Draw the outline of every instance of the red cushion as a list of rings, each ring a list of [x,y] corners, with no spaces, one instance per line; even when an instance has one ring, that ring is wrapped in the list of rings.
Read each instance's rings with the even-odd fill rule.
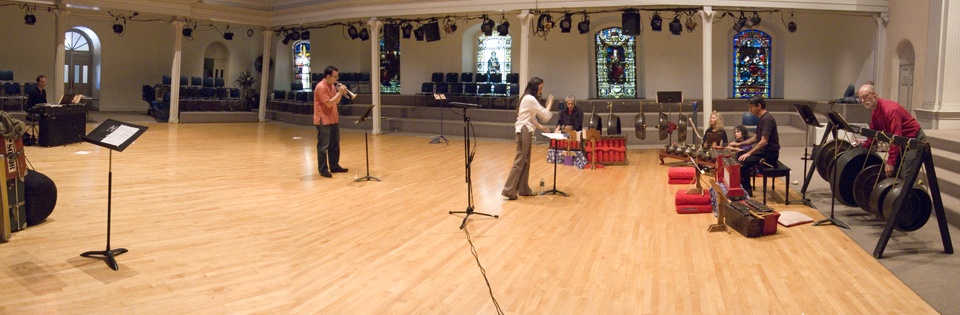
[[[694,184],[694,179],[692,178],[688,179],[672,179],[668,181],[668,184],[674,185],[679,184]]]
[[[670,180],[681,179],[693,179],[695,176],[695,169],[692,167],[671,167],[668,172],[668,176]]]
[[[711,196],[708,192],[702,195],[700,194],[687,194],[687,190],[681,190],[677,192],[675,198],[675,203],[678,207],[682,205],[711,205]]]
[[[712,206],[708,204],[706,205],[680,205],[676,206],[677,210],[676,211],[681,214],[698,213],[708,213],[712,212]]]

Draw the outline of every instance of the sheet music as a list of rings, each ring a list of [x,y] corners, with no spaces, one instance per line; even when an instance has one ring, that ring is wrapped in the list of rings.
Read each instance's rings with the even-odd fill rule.
[[[542,135],[554,140],[559,140],[568,139],[568,135],[565,133],[561,133],[563,132],[559,133],[542,133]]]
[[[103,143],[109,144],[115,146],[119,146],[129,139],[131,137],[135,135],[138,129],[133,127],[128,126],[120,125],[102,140]]]

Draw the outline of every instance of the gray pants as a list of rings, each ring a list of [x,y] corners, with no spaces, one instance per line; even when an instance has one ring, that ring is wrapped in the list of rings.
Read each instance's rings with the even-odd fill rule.
[[[535,192],[529,187],[528,182],[531,154],[532,131],[529,130],[527,126],[523,126],[520,133],[516,133],[517,148],[514,163],[511,169],[506,183],[501,194],[508,196],[525,195],[531,195]]]

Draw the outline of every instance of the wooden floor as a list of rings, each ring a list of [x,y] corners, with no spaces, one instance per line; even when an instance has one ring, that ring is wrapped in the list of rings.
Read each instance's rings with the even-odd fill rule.
[[[112,247],[130,250],[118,258],[120,271],[113,271],[101,260],[79,257],[81,252],[104,249],[106,240],[108,151],[86,143],[54,148],[27,147],[26,153],[34,168],[55,180],[59,192],[56,210],[46,222],[13,234],[13,240],[0,246],[0,314],[496,314],[496,309],[461,225],[462,215],[447,214],[467,207],[462,141],[428,145],[429,138],[392,135],[370,136],[371,175],[384,181],[353,183],[356,169],[364,176],[364,134],[343,132],[343,165],[351,171],[328,180],[317,175],[315,129],[275,123],[247,124],[147,124],[151,128],[124,152],[113,154]],[[476,211],[500,215],[499,219],[471,215],[467,228],[500,308],[509,314],[936,314],[925,302],[837,228],[807,225],[780,229],[777,235],[748,240],[737,233],[707,233],[707,227],[716,220],[712,214],[676,214],[673,193],[692,186],[666,185],[668,166],[661,166],[654,151],[629,151],[629,165],[592,171],[560,166],[557,187],[572,196],[523,197],[513,202],[499,196],[515,151],[515,143],[478,142],[473,174]],[[545,163],[546,147],[536,146],[530,178],[535,186],[543,176],[551,184],[552,165]],[[797,210],[818,219],[823,217],[810,207],[774,205],[779,210]]]

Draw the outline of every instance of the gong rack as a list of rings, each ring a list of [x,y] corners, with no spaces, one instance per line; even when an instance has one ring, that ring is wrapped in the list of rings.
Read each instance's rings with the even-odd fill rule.
[[[903,155],[902,170],[904,185],[903,191],[908,191],[912,189],[920,172],[921,164],[926,171],[930,193],[944,248],[944,253],[953,254],[952,242],[950,237],[938,182],[932,156],[931,146],[928,142],[886,133],[866,128],[849,125],[840,114],[833,110],[828,115],[829,120],[826,127],[829,132],[825,132],[818,146],[822,148],[831,134],[836,139],[840,129],[882,142],[900,146]],[[887,217],[884,229],[873,252],[873,256],[878,259],[882,257],[883,252],[893,232],[901,208],[908,194],[904,193],[898,196],[893,204],[892,213]],[[810,168],[806,174],[804,184],[801,190],[804,194],[816,168]],[[814,158],[818,159],[818,154],[814,154]],[[819,162],[814,160],[814,166]]]

